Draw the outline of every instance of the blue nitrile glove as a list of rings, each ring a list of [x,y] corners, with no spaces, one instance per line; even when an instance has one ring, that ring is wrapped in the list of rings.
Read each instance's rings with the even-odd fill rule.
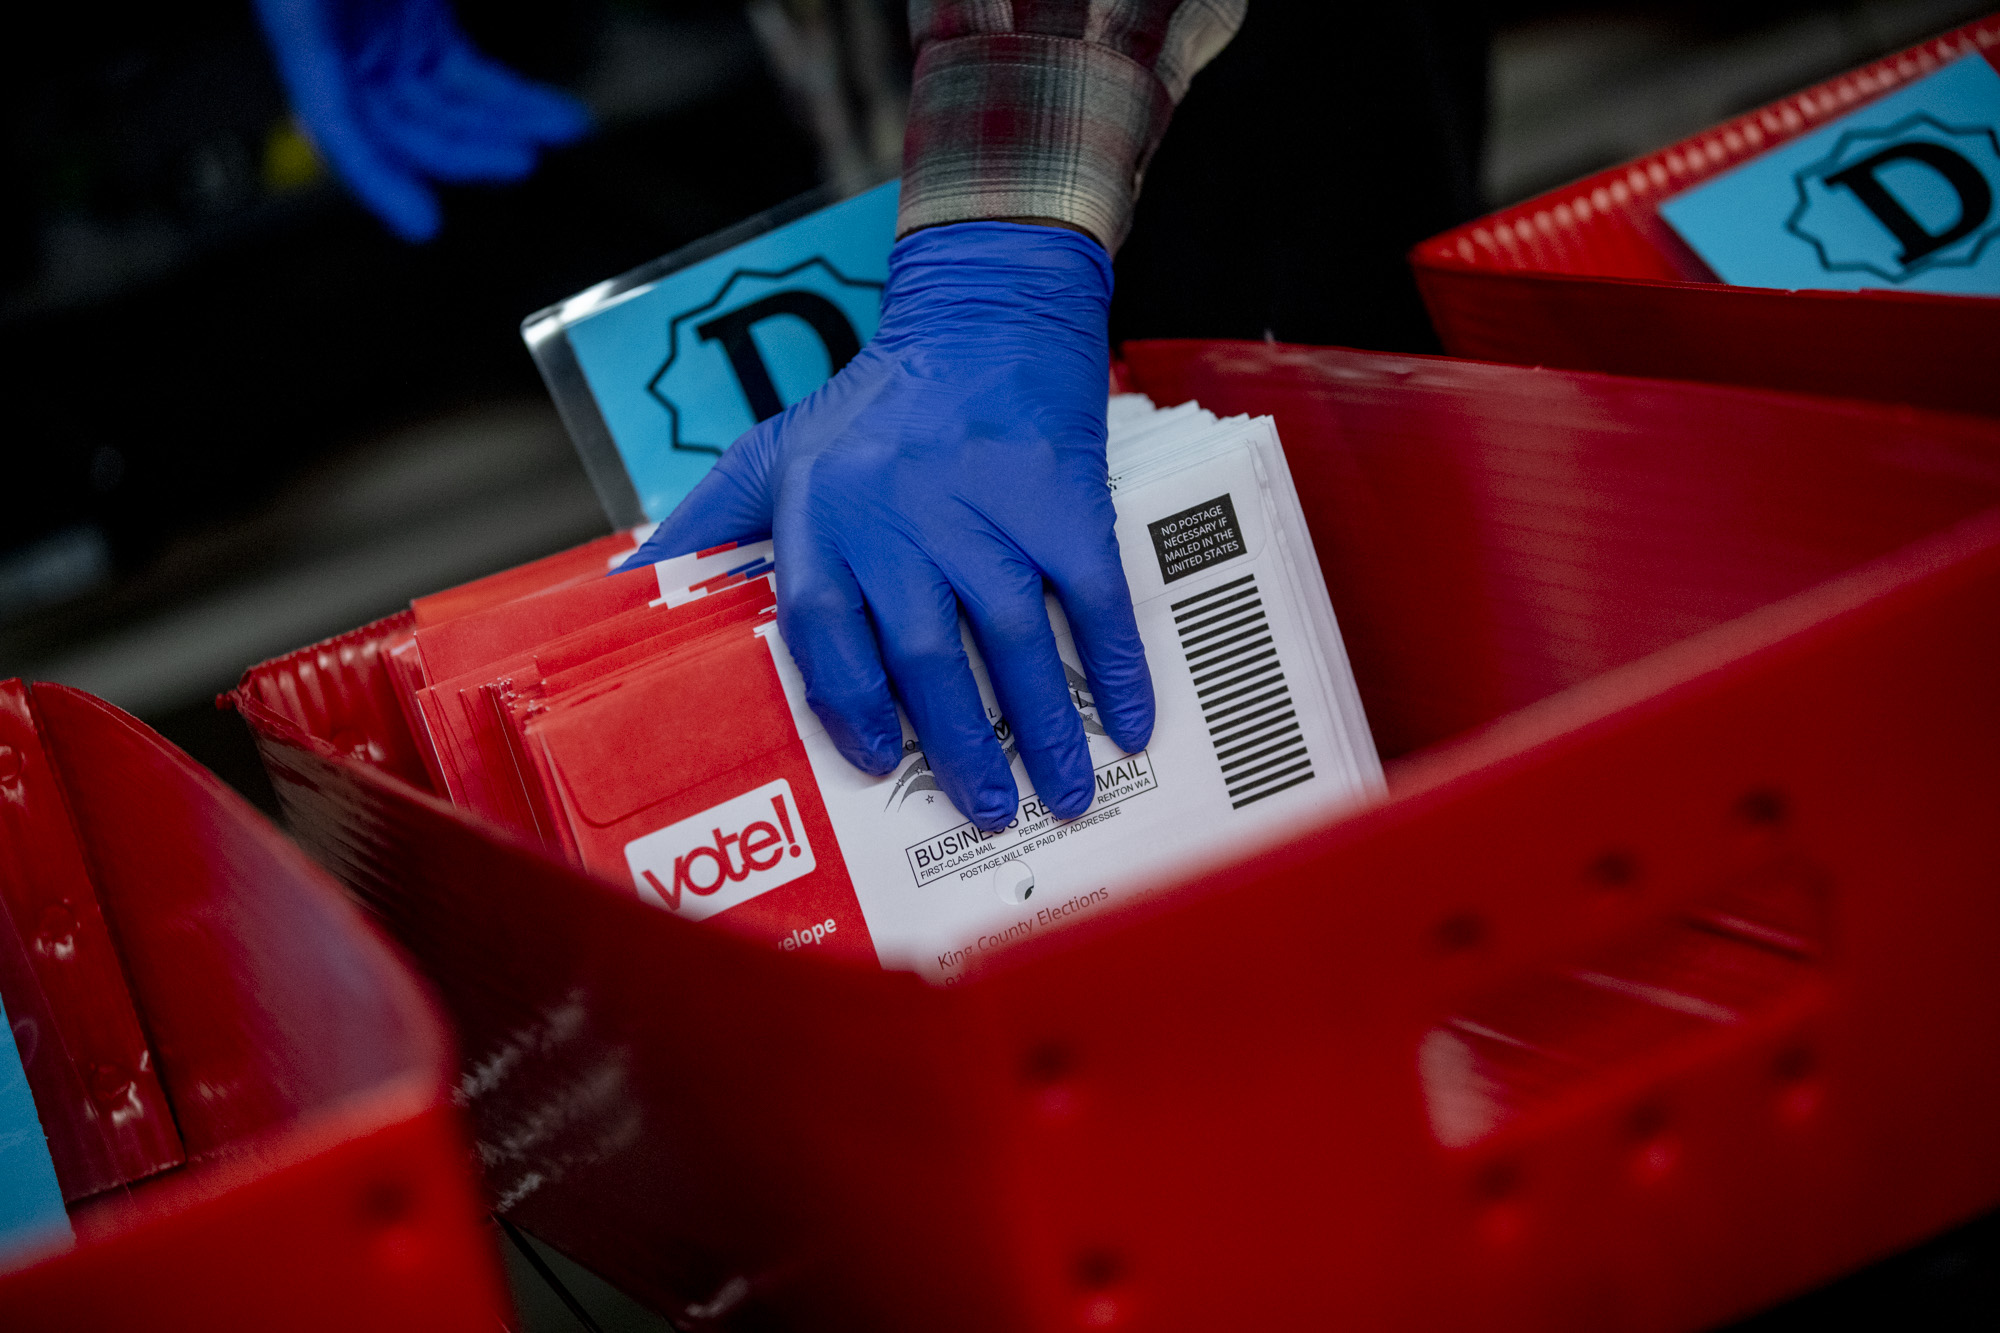
[[[984,830],[997,830],[1015,816],[1017,797],[1008,759],[986,716],[959,636],[960,611],[969,623],[1035,791],[1060,818],[1082,814],[1095,794],[1092,765],[1043,603],[1045,579],[1064,607],[1106,735],[1128,752],[1146,745],[1155,719],[1152,689],[1116,542],[1105,455],[1111,258],[1089,237],[1054,227],[973,221],[916,232],[894,247],[877,336],[828,384],[740,438],[627,564],[628,568],[730,541],[774,537],[780,626],[805,682],[808,700],[844,756],[868,773],[889,773],[903,756],[891,681],[946,795]]]
[[[527,177],[543,147],[574,142],[591,128],[583,104],[559,90],[526,79],[477,52],[458,25],[444,0],[254,0],[296,115],[329,165],[369,209],[406,241],[419,242],[433,238],[441,224],[439,204],[430,183],[503,183]]]

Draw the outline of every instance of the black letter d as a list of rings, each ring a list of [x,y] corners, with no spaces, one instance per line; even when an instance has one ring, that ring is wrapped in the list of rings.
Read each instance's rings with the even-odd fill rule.
[[[763,320],[783,314],[803,319],[813,330],[827,350],[831,373],[837,373],[861,350],[857,333],[842,311],[832,301],[809,291],[785,289],[695,327],[698,335],[703,341],[719,341],[728,357],[754,418],[760,422],[783,411],[784,405],[751,335],[752,327]]]
[[[1824,178],[1829,186],[1848,188],[1904,246],[1897,260],[1904,268],[1968,235],[1985,222],[1992,210],[1992,189],[1974,164],[1957,152],[1935,143],[1919,141],[1893,145]],[[1938,172],[1958,196],[1960,214],[1956,223],[1944,232],[1932,234],[1875,178],[1877,170],[1895,160],[1916,161]]]

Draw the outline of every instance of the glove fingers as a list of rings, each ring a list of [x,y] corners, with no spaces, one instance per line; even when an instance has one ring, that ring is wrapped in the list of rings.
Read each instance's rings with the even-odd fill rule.
[[[536,154],[533,145],[516,137],[504,137],[451,125],[449,117],[435,113],[435,99],[419,87],[404,85],[363,96],[362,116],[374,136],[417,169],[433,178],[450,183],[511,182],[525,178],[533,170]]]
[[[323,6],[304,0],[258,0],[257,13],[269,40],[294,110],[327,164],[360,201],[402,239],[415,243],[430,240],[440,228],[442,216],[435,196],[419,176],[377,146],[360,119],[339,38]]]
[[[772,534],[777,454],[781,439],[780,425],[783,416],[762,423],[737,440],[617,572],[623,571],[730,542],[758,541]]]
[[[1050,624],[1039,571],[1013,564],[986,586],[960,594],[990,676],[1000,708],[1018,744],[1025,769],[1037,795],[1058,818],[1073,818],[1087,810],[1094,796],[1094,775],[1085,734]]]
[[[843,756],[857,767],[876,776],[890,773],[903,758],[902,731],[862,594],[850,570],[829,552],[808,550],[804,553],[788,550],[778,578],[780,627],[804,681],[807,700]]]
[[[407,77],[383,83],[377,99],[405,122],[419,124],[450,138],[501,144],[533,152],[540,150],[540,141],[504,106],[461,98],[432,77]]]
[[[959,810],[985,831],[997,831],[1016,816],[1019,789],[972,675],[959,624],[957,599],[941,572],[913,553],[863,581],[882,656],[941,788]],[[790,576],[781,560],[779,576],[781,595]]]
[[[408,118],[449,130],[454,135],[524,142],[530,146],[568,142],[589,128],[588,113],[569,95],[518,76],[478,54],[461,36],[453,36],[419,59],[392,52],[397,58],[374,61],[363,68],[363,82],[386,91]],[[488,71],[475,78],[465,77],[468,67]]]
[[[1126,579],[1109,521],[1103,524],[1103,538],[1089,543],[1080,558],[1050,573],[1068,620],[1095,706],[1107,736],[1128,754],[1144,748],[1150,739],[1155,721],[1155,697]]]
[[[582,102],[568,93],[522,76],[486,56],[461,38],[448,46],[439,62],[437,76],[443,91],[456,100],[487,107],[508,129],[551,147],[582,139],[592,126],[591,116]]]
[[[432,239],[441,228],[441,210],[434,193],[415,172],[378,147],[369,134],[349,116],[315,112],[301,105],[300,112],[314,142],[336,174],[369,210],[405,241],[419,243]]]
[[[455,71],[477,56],[447,8],[433,0],[399,0],[389,21],[360,32],[352,61],[353,78],[371,130],[392,150],[426,173],[451,182],[512,181],[531,173],[540,144],[560,141],[547,132],[549,98],[564,96],[535,89],[527,80],[490,80],[482,87],[469,89]]]
[[[532,171],[536,155],[534,139],[517,129],[505,107],[455,93],[444,73],[454,50],[466,43],[447,11],[424,0],[406,0],[400,21],[392,31],[398,42],[375,55],[365,51],[356,64],[362,75],[362,105],[372,131],[421,170],[450,182],[509,181],[521,179]]]
[[[458,95],[444,83],[435,64],[422,67],[401,66],[384,71],[381,77],[365,79],[364,85],[382,103],[407,120],[420,123],[457,137],[523,141],[527,137],[516,130],[502,108]]]

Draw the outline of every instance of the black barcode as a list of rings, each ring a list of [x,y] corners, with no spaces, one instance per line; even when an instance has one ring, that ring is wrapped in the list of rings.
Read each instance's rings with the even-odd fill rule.
[[[1312,779],[1314,773],[1254,575],[1246,575],[1172,604],[1175,624],[1208,731],[1234,809],[1239,808]]]

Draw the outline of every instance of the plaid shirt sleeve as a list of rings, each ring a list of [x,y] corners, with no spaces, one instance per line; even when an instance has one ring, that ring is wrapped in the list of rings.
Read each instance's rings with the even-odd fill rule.
[[[1115,252],[1127,234],[1143,172],[1192,76],[1224,47],[1241,24],[1249,0],[910,0],[916,60],[904,159],[898,234],[950,222],[1003,217],[1049,218],[1082,228]]]

